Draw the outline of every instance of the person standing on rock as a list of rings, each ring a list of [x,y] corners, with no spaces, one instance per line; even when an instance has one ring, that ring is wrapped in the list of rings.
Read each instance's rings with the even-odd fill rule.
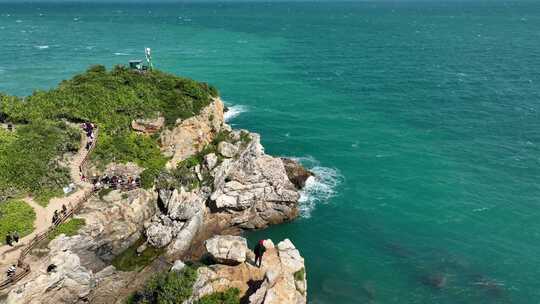
[[[13,233],[13,240],[16,242],[14,243],[18,243],[19,242],[19,238],[20,238],[18,233],[19,232],[15,231]]]
[[[265,246],[264,245],[264,240],[260,240],[257,244],[254,249],[255,257],[255,265],[260,268],[260,267],[262,263],[262,259],[263,255],[266,250]]]

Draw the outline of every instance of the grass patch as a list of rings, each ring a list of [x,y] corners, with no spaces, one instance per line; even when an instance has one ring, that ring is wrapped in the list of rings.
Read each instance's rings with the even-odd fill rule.
[[[69,170],[61,165],[59,156],[67,152],[72,152],[77,150],[80,138],[80,133],[63,122],[41,120],[18,126],[15,131],[8,135],[0,135],[0,201],[13,197],[30,193],[42,204],[46,205],[49,199],[62,193],[62,187],[70,183]]]
[[[204,296],[195,303],[197,304],[240,304],[240,300],[239,296],[240,292],[237,288],[230,288],[224,292],[217,292]]]
[[[77,234],[80,228],[81,228],[86,224],[84,219],[78,218],[73,218],[59,225],[49,234],[48,239],[49,241],[54,239],[58,236],[62,234],[64,234],[67,236],[72,236]]]
[[[186,300],[192,295],[193,289],[193,285],[197,278],[197,274],[196,269],[188,266],[186,266],[182,271],[178,272],[174,271],[158,274],[149,280],[143,290],[137,292],[128,297],[126,304],[172,304],[181,303]]]
[[[165,251],[163,248],[155,248],[149,245],[140,255],[136,252],[137,248],[145,242],[145,238],[140,238],[140,239],[113,259],[112,263],[118,270],[125,271],[140,271],[154,260]]]
[[[306,269],[302,268],[301,269],[295,272],[294,275],[294,279],[297,281],[304,281],[305,277],[305,270]]]
[[[27,204],[25,201],[8,201],[0,204],[0,243],[5,244],[7,232],[17,231],[21,238],[31,233],[34,229],[34,222],[36,218],[36,214],[32,207]]]

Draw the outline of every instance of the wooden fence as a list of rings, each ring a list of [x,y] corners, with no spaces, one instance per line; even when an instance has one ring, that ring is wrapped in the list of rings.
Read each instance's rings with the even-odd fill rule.
[[[76,201],[74,205],[70,202],[68,211],[64,213],[60,213],[60,217],[45,231],[37,235],[22,249],[17,262],[17,270],[15,274],[0,282],[0,290],[6,289],[23,278],[31,272],[30,265],[24,262],[24,260],[29,253],[42,241],[48,237],[50,233],[54,231],[58,225],[62,224],[82,208],[84,204],[93,194],[93,190],[85,190],[84,195]],[[96,146],[99,131],[97,127],[95,130],[95,139],[81,162],[80,167],[81,168],[85,167],[91,152]],[[84,149],[86,147],[80,147]]]

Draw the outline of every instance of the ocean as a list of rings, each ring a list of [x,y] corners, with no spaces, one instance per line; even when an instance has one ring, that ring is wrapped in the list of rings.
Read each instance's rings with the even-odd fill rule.
[[[267,153],[297,158],[318,175],[302,193],[301,217],[294,222],[247,234],[252,243],[261,238],[291,239],[306,259],[309,303],[540,303],[540,1],[504,1],[473,0],[462,1],[275,2],[208,2],[87,4],[79,3],[0,3],[0,91],[23,96],[35,90],[49,88],[94,64],[126,64],[129,59],[144,58],[144,47],[152,47],[155,67],[216,85],[230,108],[227,119],[232,126],[260,133]]]

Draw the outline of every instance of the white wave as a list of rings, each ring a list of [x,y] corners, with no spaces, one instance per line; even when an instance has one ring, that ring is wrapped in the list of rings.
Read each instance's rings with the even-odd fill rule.
[[[129,54],[127,53],[117,52],[115,53],[114,54],[114,55],[119,56],[129,56]]]
[[[248,109],[246,106],[240,105],[233,105],[235,106],[230,106],[228,107],[228,111],[224,113],[224,118],[225,122],[227,122],[240,115],[240,114],[248,111]]]
[[[314,176],[308,178],[304,187],[300,192],[299,206],[300,214],[303,218],[308,218],[311,216],[311,212],[315,209],[318,204],[326,204],[337,194],[336,189],[338,185],[342,182],[344,177],[341,174],[336,168],[332,168],[320,166],[318,161],[311,156],[295,158],[291,158],[301,163],[314,173]]]
[[[47,49],[50,47],[47,45],[39,45],[34,47],[37,47],[35,48],[42,49]]]

